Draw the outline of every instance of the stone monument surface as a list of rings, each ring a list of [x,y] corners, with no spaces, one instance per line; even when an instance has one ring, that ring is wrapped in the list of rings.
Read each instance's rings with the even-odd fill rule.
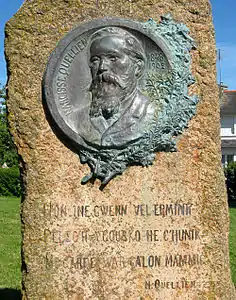
[[[51,0],[25,1],[19,12],[6,24],[6,56],[8,64],[8,105],[10,126],[20,157],[24,194],[22,202],[22,223],[23,243],[22,247],[23,299],[226,299],[235,299],[235,292],[230,277],[228,247],[229,220],[224,179],[220,159],[218,88],[216,82],[214,32],[209,1],[197,0],[192,3],[181,1],[94,1],[58,0],[57,5]],[[84,119],[88,95],[97,95],[96,66],[101,58],[110,61],[118,61],[113,52],[118,49],[122,52],[124,38],[129,42],[136,63],[132,70],[135,95],[133,102],[141,99],[146,112],[141,119],[137,117],[131,133],[124,131],[133,115],[127,114],[118,129],[124,126],[122,133],[104,136],[94,133]],[[156,68],[163,79],[177,85],[172,94],[182,95],[186,101],[183,109],[171,117],[159,138],[159,142],[145,153],[146,161],[128,156],[125,150],[145,135],[148,121],[157,115],[161,119],[162,106],[152,109],[154,96],[151,87],[145,89],[145,82],[158,78],[144,78],[142,71],[142,62],[147,61],[146,71],[153,67],[152,56]],[[148,29],[154,26],[168,28],[165,33],[168,38],[174,32],[189,43],[184,49],[171,43],[171,47],[146,34]],[[99,118],[100,106],[105,119],[109,121],[111,110],[102,100],[98,107],[91,105],[86,116]],[[169,100],[168,84],[156,90],[174,110],[183,103]],[[181,69],[173,67],[177,58],[186,58],[188,80],[183,80]],[[102,77],[104,82],[116,80],[107,74]],[[190,85],[189,90],[177,83],[177,78],[182,78],[179,82]],[[132,27],[133,22],[144,24],[142,28]],[[75,63],[72,58],[76,51],[80,53]],[[170,70],[174,70],[175,80],[169,77]],[[185,24],[190,30],[190,36],[183,26],[175,24]],[[83,28],[89,28],[89,34],[83,36]],[[176,49],[182,49],[179,53],[175,52],[174,61],[171,56]],[[117,166],[114,174],[108,166]],[[129,59],[124,54],[123,61],[128,64]],[[198,48],[192,50],[194,39]],[[91,172],[82,183],[80,179]],[[121,156],[127,160],[114,160]],[[187,59],[190,52],[192,63]],[[129,84],[129,78],[125,78],[125,83]],[[180,130],[174,125],[178,121]],[[66,53],[62,52],[69,45]]]

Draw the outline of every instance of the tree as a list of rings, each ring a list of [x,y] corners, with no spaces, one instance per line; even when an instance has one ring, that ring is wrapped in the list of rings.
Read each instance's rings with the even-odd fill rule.
[[[226,179],[226,183],[228,196],[228,200],[231,201],[236,201],[236,162],[232,162],[228,164],[228,165],[224,170]]]
[[[10,134],[8,127],[6,108],[6,88],[0,84],[0,166],[1,166],[5,163],[6,163],[8,167],[17,166],[18,164],[18,157],[13,141],[12,137]]]

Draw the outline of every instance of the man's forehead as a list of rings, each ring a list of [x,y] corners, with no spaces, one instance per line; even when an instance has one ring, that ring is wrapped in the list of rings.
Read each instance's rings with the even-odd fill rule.
[[[118,36],[114,35],[111,35],[99,38],[98,38],[92,42],[90,49],[90,51],[91,55],[95,55],[100,53],[115,52],[119,52],[119,50],[124,49],[126,44],[124,39]]]

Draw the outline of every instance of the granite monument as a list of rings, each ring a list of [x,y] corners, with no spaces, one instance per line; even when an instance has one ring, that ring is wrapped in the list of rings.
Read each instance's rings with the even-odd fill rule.
[[[215,44],[210,4],[208,0],[182,1],[168,0],[100,1],[56,0],[27,0],[16,14],[6,25],[5,51],[8,71],[8,117],[11,130],[19,153],[24,193],[22,199],[22,285],[23,299],[37,300],[48,299],[58,300],[119,299],[159,300],[208,299],[234,300],[236,296],[230,276],[228,243],[229,221],[226,192],[220,154],[218,88],[216,83]]]

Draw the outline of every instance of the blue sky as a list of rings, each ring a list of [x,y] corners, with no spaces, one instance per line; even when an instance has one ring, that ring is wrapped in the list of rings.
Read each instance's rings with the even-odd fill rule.
[[[20,7],[21,5],[24,1],[22,0],[0,0],[0,8],[1,6],[0,13],[0,82],[1,84],[5,84],[6,80],[6,67],[4,55],[4,28],[5,24],[15,13]]]
[[[235,15],[236,9],[236,0],[211,0],[212,7],[213,11],[213,18],[216,32],[216,36],[217,48],[221,50],[221,78],[224,84],[228,85],[229,89],[236,89],[236,19]],[[4,55],[4,25],[8,19],[10,19],[19,8],[24,1],[22,0],[0,0],[0,8],[1,6],[0,15],[0,83],[4,84],[6,81],[6,69]],[[220,81],[220,76],[218,71],[218,82]],[[219,62],[218,64],[218,69],[219,71]]]

